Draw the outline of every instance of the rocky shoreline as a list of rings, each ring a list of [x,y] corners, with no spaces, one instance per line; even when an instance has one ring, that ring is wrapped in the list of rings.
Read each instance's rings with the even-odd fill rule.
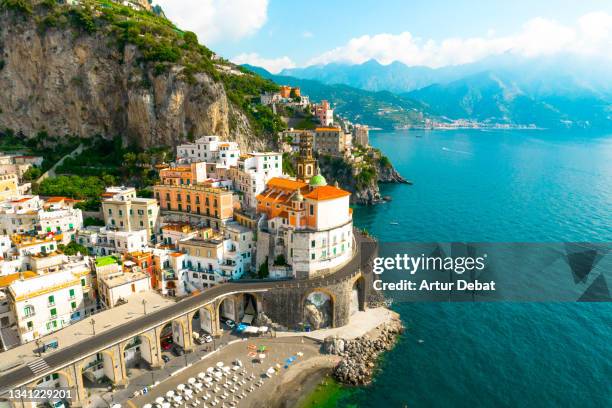
[[[356,386],[370,384],[379,358],[381,354],[392,349],[396,342],[399,335],[403,333],[404,328],[399,316],[395,316],[393,319],[380,325],[374,330],[366,335],[349,340],[336,337],[330,337],[326,338],[323,344],[323,352],[339,356],[343,358],[335,367],[332,374],[335,379],[343,384]]]

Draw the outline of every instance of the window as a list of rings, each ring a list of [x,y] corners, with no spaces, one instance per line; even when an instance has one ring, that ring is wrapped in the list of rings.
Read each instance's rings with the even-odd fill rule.
[[[52,295],[48,297],[48,304],[51,306],[55,305],[54,296]]]
[[[75,296],[75,291],[74,289],[70,289],[69,292],[69,296],[70,298],[74,298]]]
[[[33,328],[33,323],[30,321],[27,322],[27,327],[28,331],[31,331]]]
[[[24,315],[26,318],[30,317],[34,315],[34,310],[33,306],[29,305],[24,307]]]
[[[112,215],[112,209],[109,208],[108,210],[108,214],[111,215]]]
[[[314,205],[310,205],[309,210],[310,215],[313,216],[314,214]]]
[[[77,308],[77,303],[75,302],[71,302],[71,309],[74,310]]]
[[[315,253],[312,253],[311,256],[311,260],[314,260],[315,258]]]
[[[56,308],[52,308],[51,310],[50,308],[50,313],[52,318],[56,317],[57,316],[57,312]]]
[[[316,242],[317,241],[313,240],[311,242],[311,247],[314,248],[316,244]]]

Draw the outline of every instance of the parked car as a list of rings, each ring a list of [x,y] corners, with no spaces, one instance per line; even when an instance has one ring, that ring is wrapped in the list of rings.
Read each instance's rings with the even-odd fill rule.
[[[184,355],[184,352],[182,348],[178,347],[174,347],[172,350],[172,351],[175,356],[180,356]]]
[[[170,360],[170,358],[166,355],[162,355],[162,357],[161,357],[164,362],[164,363],[168,363]]]
[[[233,320],[229,319],[225,321],[225,324],[231,329],[233,329],[236,325],[236,324]]]
[[[202,337],[203,338],[205,343],[211,343],[213,340],[212,336],[211,336],[207,334]]]

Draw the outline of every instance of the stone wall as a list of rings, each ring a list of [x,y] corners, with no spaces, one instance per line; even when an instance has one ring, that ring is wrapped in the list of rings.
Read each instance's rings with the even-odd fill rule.
[[[308,295],[314,292],[320,292],[330,296],[332,303],[332,312],[331,327],[340,327],[348,324],[351,310],[352,293],[355,282],[359,280],[359,310],[364,310],[365,304],[365,290],[366,286],[360,271],[356,271],[354,274],[342,280],[332,278],[301,283],[297,285],[290,283],[268,291],[264,293],[262,303],[266,316],[279,325],[289,329],[301,328],[303,323],[309,324],[305,319],[305,306]]]

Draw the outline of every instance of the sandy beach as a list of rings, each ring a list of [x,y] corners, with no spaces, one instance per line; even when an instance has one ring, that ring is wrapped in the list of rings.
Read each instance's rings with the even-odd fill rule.
[[[326,334],[321,330],[308,337],[301,335],[278,337],[258,337],[235,341],[179,371],[166,380],[150,388],[149,393],[130,399],[125,406],[138,407],[153,403],[157,399],[164,396],[170,391],[176,391],[179,384],[187,384],[190,378],[196,377],[210,367],[214,367],[221,363],[229,367],[237,358],[243,362],[244,375],[239,379],[254,378],[243,385],[239,385],[240,390],[225,398],[226,402],[234,401],[238,407],[261,408],[286,408],[299,406],[331,372],[342,358],[336,355],[323,354],[321,338]],[[379,331],[378,326],[386,323],[395,317],[394,313],[387,310],[375,309],[370,313],[354,319],[346,329],[347,337],[352,338],[356,335],[367,335],[375,337]],[[254,347],[266,347],[265,358],[260,361],[249,357],[249,351]],[[223,388],[214,394],[211,389],[205,390],[197,396],[200,398],[207,394],[221,398],[225,392]],[[274,367],[275,373],[268,377],[265,373]],[[381,318],[376,325],[372,324],[375,317]],[[219,387],[230,378],[224,379],[218,382]],[[334,329],[333,335],[343,335]],[[292,363],[286,361],[293,357]],[[258,382],[262,383],[258,386],[253,386]],[[254,390],[249,391],[252,385]],[[236,397],[244,393],[240,398]]]

